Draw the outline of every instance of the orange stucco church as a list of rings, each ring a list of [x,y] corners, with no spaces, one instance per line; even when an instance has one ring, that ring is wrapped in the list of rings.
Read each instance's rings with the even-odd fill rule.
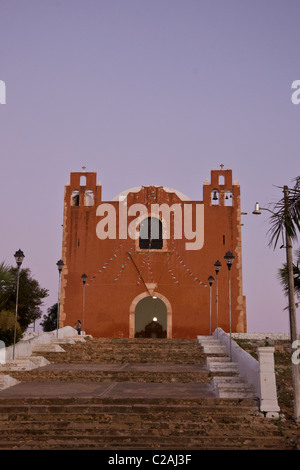
[[[203,200],[193,201],[177,190],[161,186],[140,186],[122,192],[111,201],[102,201],[102,186],[97,181],[96,171],[71,172],[70,182],[65,185],[62,258],[64,266],[61,277],[60,308],[60,326],[73,325],[79,319],[85,332],[96,337],[141,337],[194,338],[198,335],[207,335],[218,326],[229,332],[230,316],[232,332],[246,332],[246,311],[242,280],[241,218],[240,187],[237,180],[232,181],[232,170],[224,169],[222,164],[220,169],[211,171],[211,180],[206,179],[203,186]],[[224,255],[230,251],[234,256],[229,282],[229,272]],[[221,267],[217,276],[214,265],[219,260]],[[208,280],[210,275],[215,279],[211,287]],[[86,274],[86,282],[81,278]],[[229,291],[231,304],[229,309]]]

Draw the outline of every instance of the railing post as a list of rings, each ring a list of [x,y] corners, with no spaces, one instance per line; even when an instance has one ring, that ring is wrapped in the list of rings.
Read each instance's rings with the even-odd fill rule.
[[[266,416],[275,418],[279,416],[280,409],[278,405],[276,385],[275,369],[274,356],[275,347],[258,347],[257,350],[258,354],[259,366],[259,387],[260,409],[261,412],[266,413]]]

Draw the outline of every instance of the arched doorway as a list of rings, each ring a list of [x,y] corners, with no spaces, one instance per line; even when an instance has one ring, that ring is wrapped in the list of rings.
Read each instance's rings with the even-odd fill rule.
[[[149,296],[140,300],[137,305],[135,309],[135,337],[146,338],[167,338],[167,310],[166,306],[163,301],[156,297]]]
[[[131,304],[129,314],[129,337],[132,338],[136,337],[136,333],[140,333],[142,331],[146,332],[146,326],[147,328],[147,335],[151,329],[151,337],[157,337],[157,332],[162,331],[164,332],[162,337],[171,338],[172,336],[172,310],[171,305],[167,298],[156,292],[149,296],[149,292],[144,292],[136,297]],[[158,323],[151,325],[153,321]]]

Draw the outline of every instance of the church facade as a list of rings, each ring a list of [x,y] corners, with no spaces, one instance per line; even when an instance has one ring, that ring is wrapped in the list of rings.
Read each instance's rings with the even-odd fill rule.
[[[222,168],[211,170],[211,180],[205,180],[203,187],[203,201],[193,201],[177,190],[160,186],[141,186],[124,191],[111,201],[102,201],[102,186],[97,181],[96,172],[70,172],[70,182],[65,185],[62,257],[64,265],[61,277],[60,308],[60,326],[73,325],[80,319],[83,331],[96,337],[127,337],[194,338],[198,335],[208,335],[218,326],[226,331],[239,332],[246,332],[246,306],[242,280],[241,210],[239,182],[232,180],[232,170]],[[229,251],[234,257],[230,273],[224,257]],[[215,270],[217,260],[221,265],[218,275]],[[215,279],[211,285],[208,279],[211,275]]]

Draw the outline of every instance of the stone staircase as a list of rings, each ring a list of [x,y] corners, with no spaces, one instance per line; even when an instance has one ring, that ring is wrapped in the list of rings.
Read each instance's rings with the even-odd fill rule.
[[[201,449],[293,449],[297,444],[297,439],[272,420],[265,419],[258,411],[252,392],[239,378],[237,372],[219,345],[201,336],[199,340],[133,339],[112,339],[102,338],[88,339],[84,342],[56,342],[64,350],[59,352],[44,351],[43,356],[50,364],[30,370],[10,370],[9,375],[20,383],[0,392],[0,449],[101,449],[139,450],[166,449],[196,450]],[[219,364],[224,369],[213,371],[213,364]],[[32,357],[39,357],[42,351],[36,350]]]
[[[199,343],[203,348],[203,352],[207,355],[206,360],[207,369],[215,375],[212,380],[212,385],[219,398],[253,398],[255,394],[253,386],[247,383],[239,374],[238,364],[230,361],[230,359],[227,355],[227,348],[221,344],[220,340],[217,339],[210,336],[199,336],[198,339]]]

